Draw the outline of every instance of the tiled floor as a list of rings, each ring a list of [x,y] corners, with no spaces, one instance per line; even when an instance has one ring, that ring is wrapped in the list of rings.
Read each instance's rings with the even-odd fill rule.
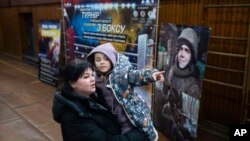
[[[62,141],[60,126],[53,120],[51,110],[53,95],[56,88],[40,81],[37,76],[38,72],[37,68],[23,62],[19,60],[16,60],[0,53],[0,141]],[[199,131],[197,141],[225,141],[225,139],[219,137],[208,133],[203,131]],[[169,141],[160,134],[159,141]]]
[[[56,88],[52,86],[46,84],[39,81],[37,77],[38,72],[36,68],[30,65],[10,58],[4,55],[0,54],[0,141],[61,141],[62,139],[59,125],[53,121],[51,110],[52,102],[53,95]]]

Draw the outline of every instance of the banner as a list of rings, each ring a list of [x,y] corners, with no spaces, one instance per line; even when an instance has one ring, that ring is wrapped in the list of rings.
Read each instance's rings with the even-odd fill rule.
[[[207,47],[209,35],[209,31],[208,27],[177,25],[169,23],[161,26],[157,55],[157,69],[165,71],[165,82],[162,84],[156,83],[154,92],[153,103],[153,118],[156,129],[164,135],[169,141],[184,141],[188,140],[190,141],[195,140],[197,133],[198,116],[200,104],[202,82],[206,65],[205,65],[207,58]]]
[[[115,0],[67,0],[63,0],[64,28],[66,44],[66,62],[74,58],[85,58],[88,53],[95,47],[103,43],[110,42],[114,45],[117,51],[122,53],[129,57],[129,61],[134,64],[135,67],[139,68],[152,67],[153,51],[156,42],[157,18],[157,11],[158,1],[153,0],[149,1],[141,0],[122,0],[118,2]]]
[[[48,83],[55,86],[57,85],[59,69],[60,53],[60,35],[61,37],[60,21],[58,20],[43,20],[45,21],[40,21],[39,26],[39,79],[44,82]]]

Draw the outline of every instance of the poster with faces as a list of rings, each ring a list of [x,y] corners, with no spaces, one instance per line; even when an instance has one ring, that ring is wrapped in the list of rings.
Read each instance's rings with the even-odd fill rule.
[[[199,113],[202,83],[206,66],[207,54],[207,48],[209,33],[209,28],[198,26],[178,25],[170,23],[161,26],[157,54],[157,63],[156,68],[165,71],[165,83],[156,83],[155,85],[153,101],[153,118],[156,129],[167,139],[171,141],[181,141],[187,140],[191,141],[196,139]]]
[[[41,20],[39,23],[39,40],[38,44],[39,48],[39,55],[38,53],[39,61],[39,73],[38,75],[40,80],[51,85],[56,86],[58,85],[59,67],[60,62],[61,34],[61,28],[60,21],[58,20]]]

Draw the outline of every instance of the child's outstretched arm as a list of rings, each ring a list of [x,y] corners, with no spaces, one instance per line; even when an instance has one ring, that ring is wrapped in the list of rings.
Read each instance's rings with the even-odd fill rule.
[[[148,85],[148,84],[159,80],[159,81],[163,82],[164,81],[164,77],[163,75],[164,71],[159,71],[156,69],[149,69],[135,70],[131,69],[128,74],[128,78],[127,78],[130,84],[134,86],[143,86]]]

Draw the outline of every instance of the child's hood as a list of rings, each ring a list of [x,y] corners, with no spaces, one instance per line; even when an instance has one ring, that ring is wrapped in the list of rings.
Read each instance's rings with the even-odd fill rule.
[[[104,43],[106,44],[102,44],[94,48],[87,56],[87,60],[93,64],[94,64],[94,54],[98,52],[101,53],[105,54],[111,61],[113,66],[117,65],[116,64],[116,58],[117,54],[115,49],[113,45],[110,43]]]

